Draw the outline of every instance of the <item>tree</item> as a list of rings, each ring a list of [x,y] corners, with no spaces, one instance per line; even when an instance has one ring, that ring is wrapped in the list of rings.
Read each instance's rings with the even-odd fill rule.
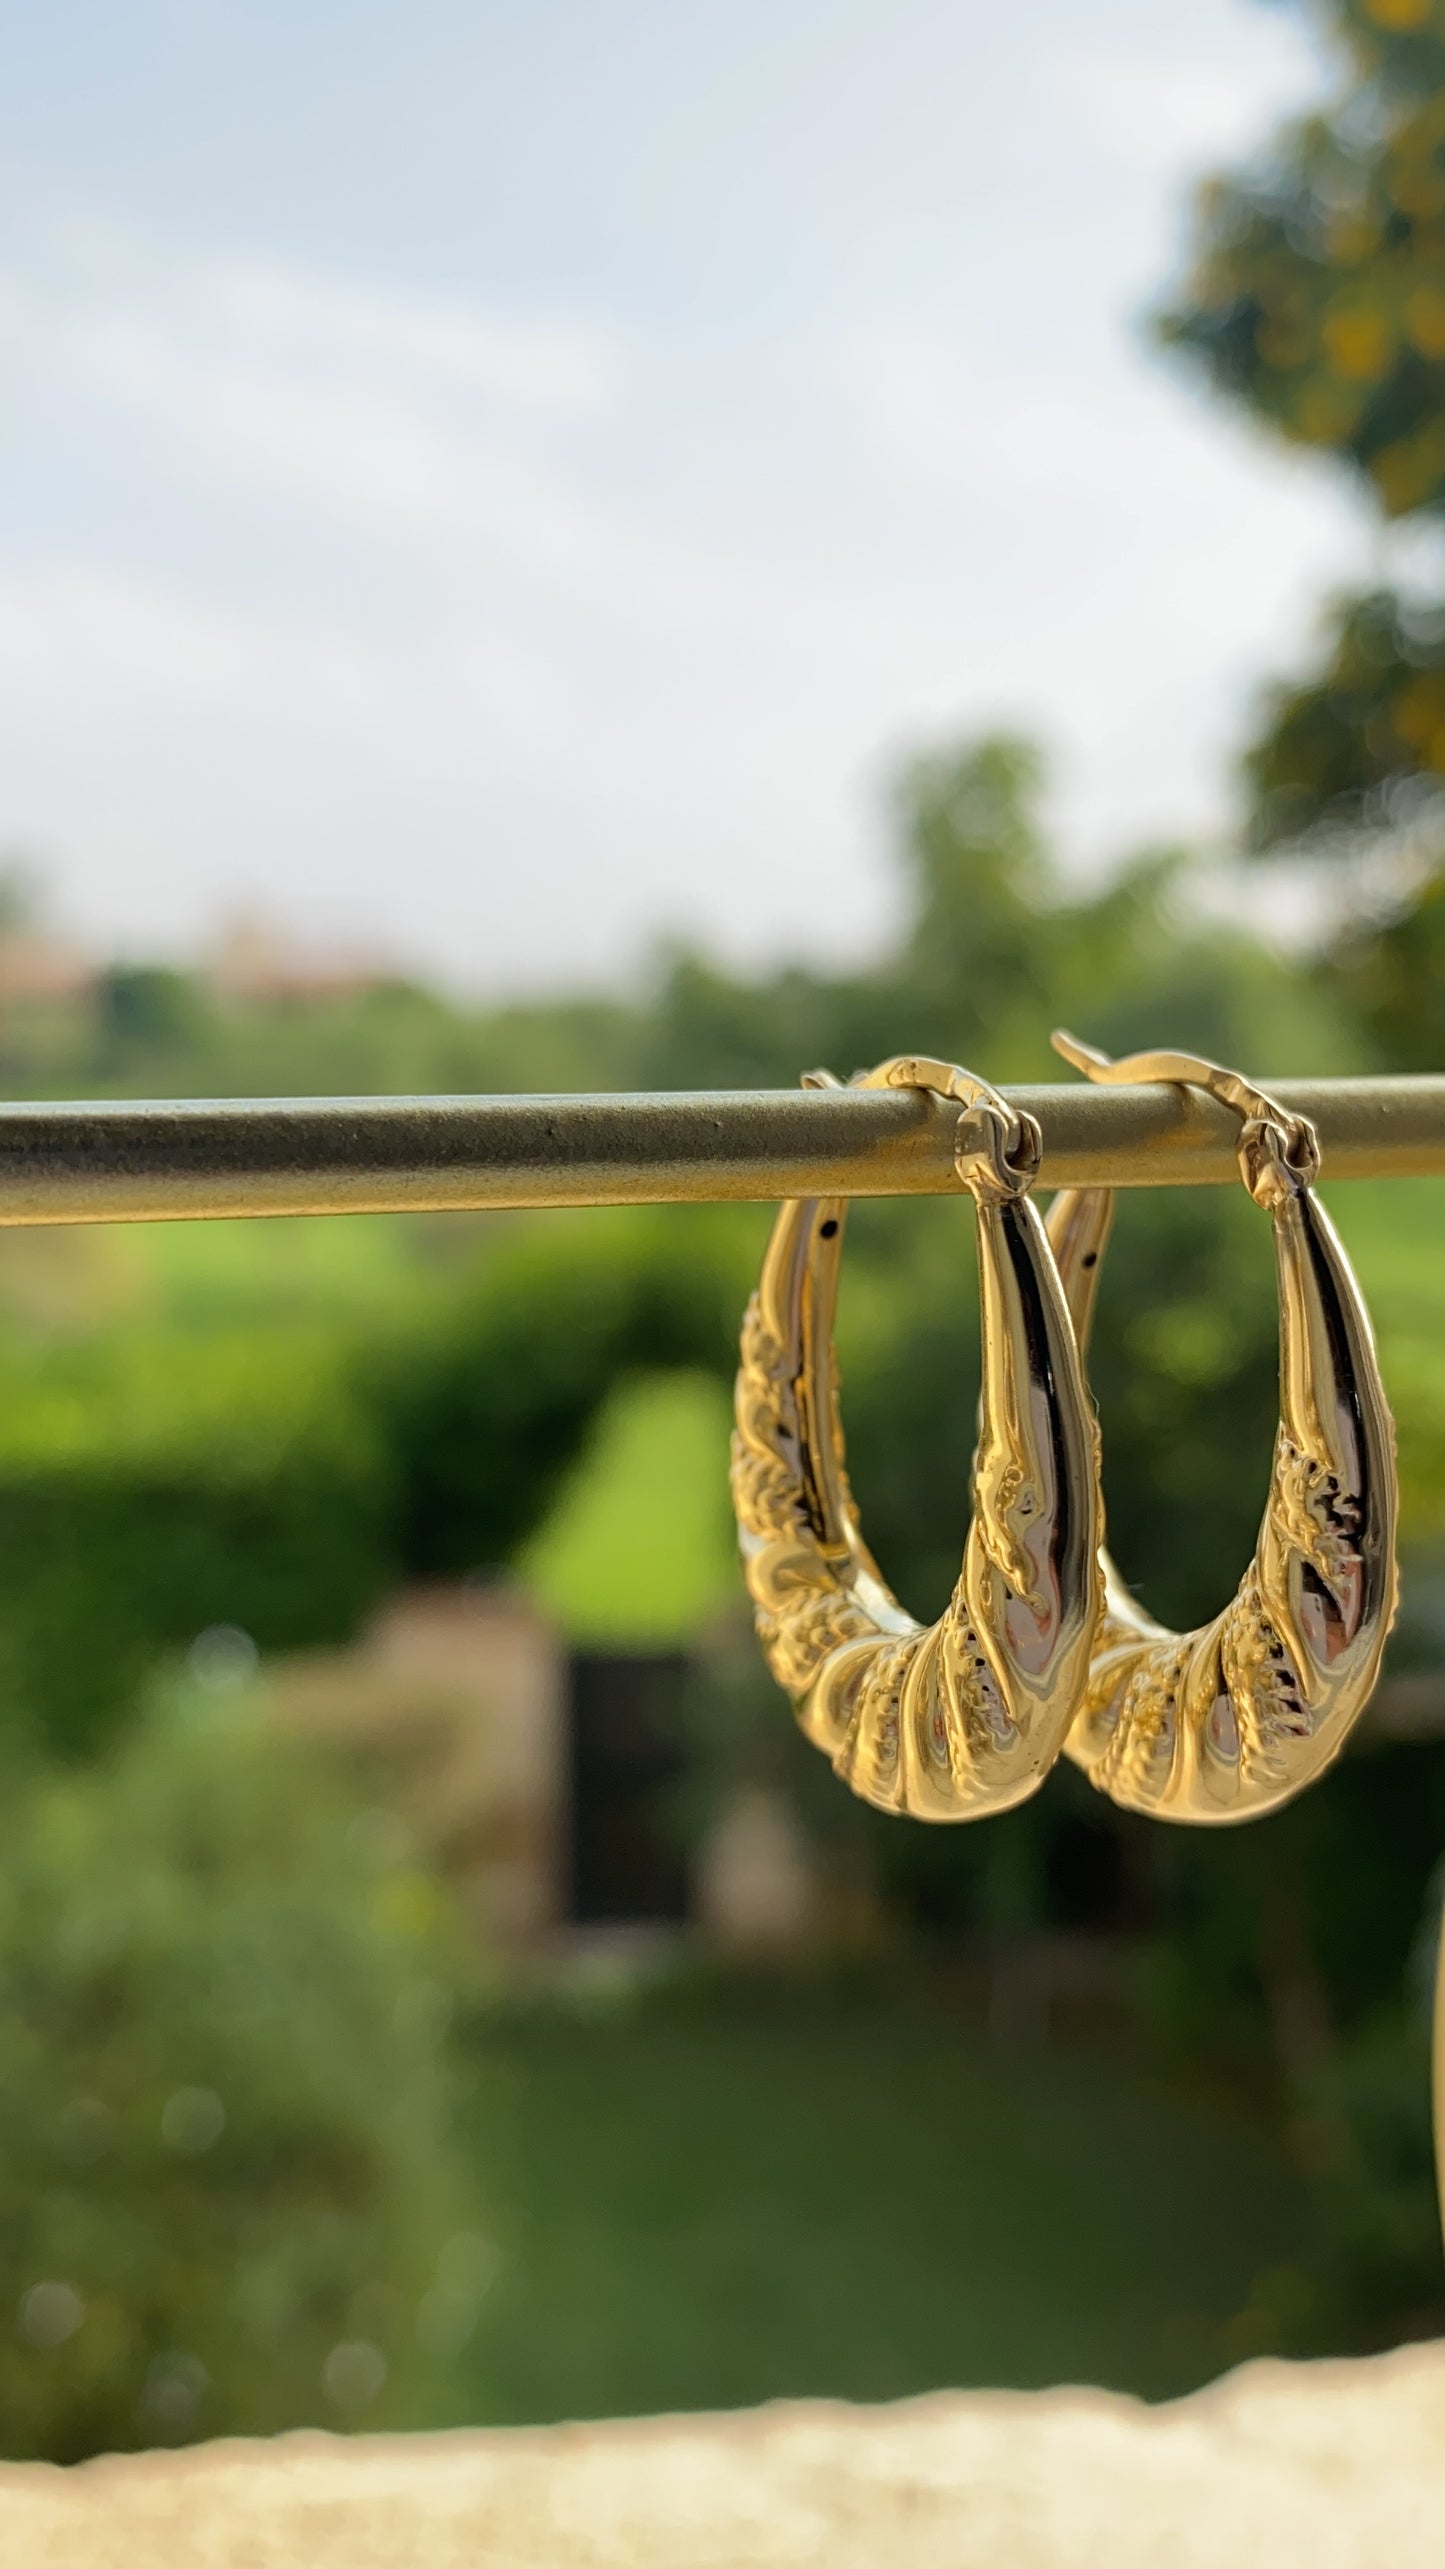
[[[1178,301],[1159,319],[1162,336],[1195,356],[1218,389],[1247,405],[1292,441],[1338,455],[1364,477],[1388,517],[1445,507],[1445,9],[1440,0],[1324,0],[1328,30],[1344,57],[1345,80],[1333,108],[1282,128],[1254,169],[1207,182],[1201,193],[1195,262]]]
[[[1428,527],[1445,516],[1445,0],[1322,0],[1322,16],[1344,75],[1332,105],[1281,130],[1249,169],[1207,181],[1199,197],[1193,265],[1157,326],[1162,338],[1195,361],[1213,387],[1291,441],[1345,464],[1384,520]],[[1254,848],[1406,845],[1418,862],[1398,905],[1405,914],[1445,847],[1445,594],[1409,595],[1386,586],[1332,603],[1314,668],[1269,692],[1244,763]]]

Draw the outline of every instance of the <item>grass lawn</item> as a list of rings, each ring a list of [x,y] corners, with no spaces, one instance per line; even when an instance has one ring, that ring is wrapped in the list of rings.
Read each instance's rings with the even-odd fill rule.
[[[1255,2346],[1241,2312],[1257,2274],[1288,2259],[1294,2243],[1289,2174],[1259,2129],[1082,2051],[1001,2052],[941,2007],[760,1992],[711,2002],[661,1998],[627,2008],[548,2011],[485,2033],[475,2047],[469,2103],[478,2176],[501,2260],[477,2326],[429,2422],[507,2422],[730,2405],[808,2393],[880,2400],[942,2386],[1090,2380],[1160,2396],[1190,2387]]]
[[[522,1553],[517,1566],[527,1586],[575,1647],[595,1649],[662,1649],[688,1645],[711,1616],[742,1592],[727,1478],[732,1403],[716,1379],[693,1372],[676,1372],[625,1379],[604,1404],[585,1451],[548,1520]]]

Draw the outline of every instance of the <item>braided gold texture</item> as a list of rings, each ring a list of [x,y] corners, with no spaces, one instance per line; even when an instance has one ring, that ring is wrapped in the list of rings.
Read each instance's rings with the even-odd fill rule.
[[[1334,1228],[1308,1184],[1279,1182],[1276,1164],[1251,1189],[1272,1215],[1280,1313],[1280,1418],[1264,1515],[1254,1556],[1233,1599],[1213,1621],[1181,1636],[1145,1616],[1106,1553],[1105,1614],[1069,1754],[1115,1802],[1159,1818],[1210,1825],[1258,1817],[1293,1799],[1335,1760],[1373,1692],[1397,1602],[1395,1547],[1398,1500],[1393,1429],[1364,1302]],[[1085,1341],[1113,1203],[1107,1191],[1061,1192],[1050,1207],[1048,1227],[1081,1344]]]
[[[845,1209],[841,1200],[808,1198],[781,1206],[742,1332],[731,1481],[743,1563],[765,1657],[805,1731],[855,1793],[881,1809],[933,1821],[961,1820],[1008,1808],[1034,1791],[1056,1759],[1084,1689],[1101,1603],[1097,1434],[1065,1300],[1040,1218],[1007,1158],[1007,1136],[978,1149],[977,1111],[957,1084],[945,1093],[963,1100],[958,1166],[975,1199],[984,1343],[979,1438],[973,1462],[973,1513],[954,1596],[938,1622],[924,1628],[899,1606],[864,1544],[846,1473],[832,1332]]]

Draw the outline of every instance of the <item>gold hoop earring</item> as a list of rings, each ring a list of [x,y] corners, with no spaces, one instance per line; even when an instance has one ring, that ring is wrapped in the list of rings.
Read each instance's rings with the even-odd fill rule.
[[[864,1544],[846,1475],[832,1332],[846,1208],[840,1199],[793,1200],[780,1207],[743,1328],[731,1481],[745,1574],[770,1671],[793,1700],[799,1724],[856,1794],[883,1810],[943,1822],[1009,1809],[1034,1791],[1058,1756],[1085,1682],[1101,1603],[1097,1431],[1062,1287],[1038,1211],[1026,1197],[1041,1157],[1038,1125],[964,1070],[911,1056],[858,1076],[855,1085],[918,1088],[959,1104],[954,1167],[973,1200],[978,1234],[983,1348],[979,1438],[973,1466],[973,1515],[958,1583],[946,1614],[925,1629],[899,1607]],[[828,1073],[812,1073],[804,1085],[840,1086]]]
[[[1054,1048],[1096,1082],[1174,1081],[1204,1089],[1240,1114],[1239,1165],[1249,1195],[1272,1215],[1280,1312],[1280,1419],[1264,1516],[1253,1560],[1233,1600],[1211,1623],[1180,1636],[1143,1613],[1105,1553],[1105,1607],[1084,1702],[1067,1752],[1115,1802],[1161,1819],[1222,1824],[1261,1815],[1292,1799],[1333,1762],[1373,1691],[1399,1595],[1395,1555],[1398,1497],[1394,1434],[1366,1309],[1342,1246],[1313,1189],[1320,1162],[1314,1129],[1237,1075],[1191,1055],[1159,1051],[1115,1061],[1057,1032]],[[1049,1207],[1048,1229],[1081,1348],[1085,1346],[1114,1197],[1104,1190],[1066,1190]]]

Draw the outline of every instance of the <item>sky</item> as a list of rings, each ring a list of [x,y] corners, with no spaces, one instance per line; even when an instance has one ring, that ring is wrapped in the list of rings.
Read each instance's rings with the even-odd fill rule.
[[[185,956],[249,911],[322,945],[382,950],[422,973],[489,994],[619,981],[668,943],[700,941],[736,962],[864,956],[890,930],[889,785],[907,752],[1002,721],[1035,732],[1052,754],[1051,820],[1081,872],[1147,842],[1228,832],[1230,760],[1259,680],[1303,651],[1323,594],[1367,565],[1371,533],[1348,488],[1227,416],[1147,345],[1140,318],[1179,270],[1190,187],[1320,90],[1323,70],[1294,11],[1233,0],[577,0],[0,0],[0,845],[41,868],[68,929],[107,952]]]

